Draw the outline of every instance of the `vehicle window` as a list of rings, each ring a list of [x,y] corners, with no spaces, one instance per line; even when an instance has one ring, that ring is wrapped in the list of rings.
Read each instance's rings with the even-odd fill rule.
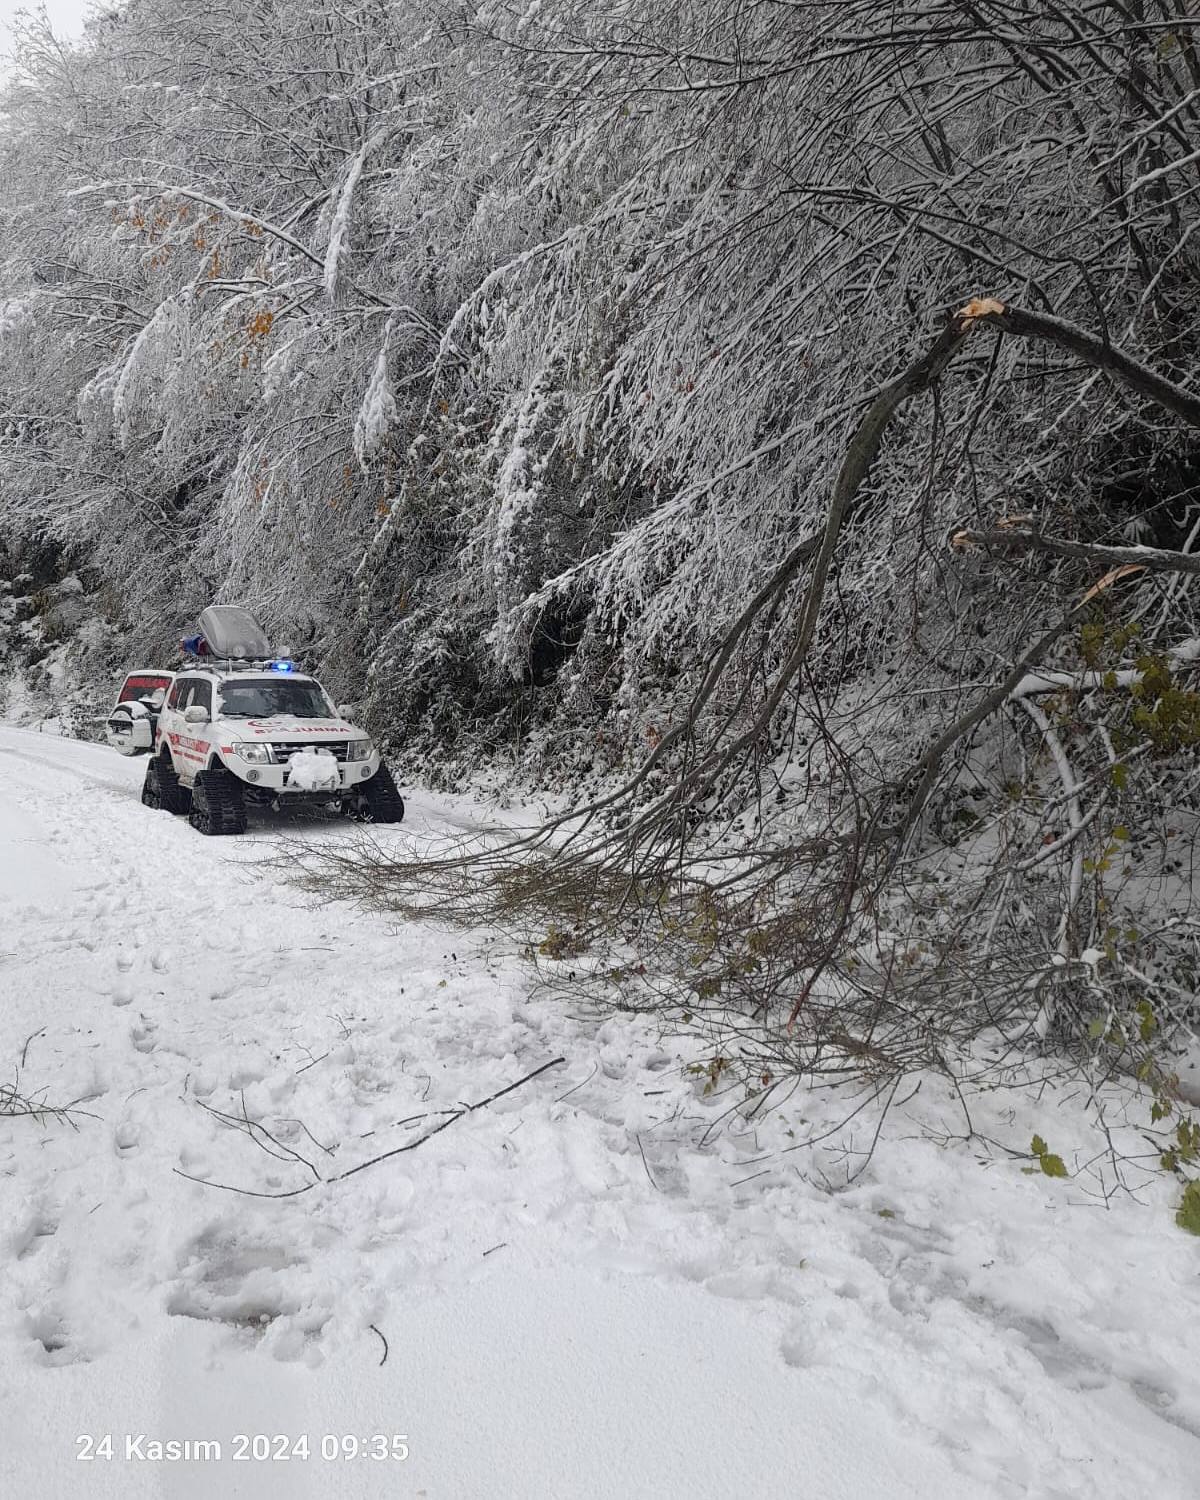
[[[208,683],[202,679],[186,677],[177,680],[172,707],[181,712],[194,703],[202,703],[211,710],[211,695]]]
[[[276,678],[263,678],[230,680],[221,685],[219,695],[222,715],[229,717],[266,718],[279,715],[326,719],[335,717],[332,707],[320,686],[314,681],[281,676]]]
[[[171,680],[166,674],[134,674],[126,679],[119,696],[118,702],[145,701],[157,690],[166,690]]]
[[[177,678],[171,689],[166,706],[174,711],[182,707],[182,696],[188,683],[186,679]]]

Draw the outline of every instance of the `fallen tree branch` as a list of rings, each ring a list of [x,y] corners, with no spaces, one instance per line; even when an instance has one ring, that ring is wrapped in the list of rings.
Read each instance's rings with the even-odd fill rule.
[[[17,1065],[13,1069],[12,1083],[0,1083],[0,1118],[14,1118],[23,1117],[34,1118],[40,1123],[47,1118],[56,1118],[66,1121],[73,1129],[77,1129],[74,1119],[76,1115],[93,1118],[89,1113],[76,1108],[78,1100],[73,1100],[63,1106],[46,1103],[42,1092],[33,1094],[22,1093],[21,1076],[21,1066]],[[22,1055],[22,1063],[30,1042],[44,1032],[44,1028],[27,1039]]]
[[[484,1108],[554,1067],[565,1064],[566,1059],[560,1056],[548,1062],[516,1081],[476,1104],[464,1105],[447,1119],[413,1141],[372,1158],[327,1180],[333,1182],[341,1181],[394,1156],[414,1150],[467,1114]]]
[[[218,1110],[201,1100],[196,1101],[209,1113],[222,1123],[244,1134],[269,1155],[283,1161],[295,1161],[308,1168],[316,1181],[321,1179],[314,1164],[290,1147],[280,1141],[259,1122],[251,1119],[246,1111],[244,1090],[240,1092],[241,1115],[234,1115]]]
[[[930,389],[948,367],[972,324],[958,316],[949,321],[923,355],[875,397],[850,439],[835,482],[828,517],[806,595],[797,637],[781,675],[779,692],[771,696],[776,700],[806,656],[816,630],[828,574],[843,522],[880,449],[887,426],[901,404],[911,396]]]
[[[25,1042],[22,1050],[18,1068],[21,1069],[25,1068],[29,1048],[32,1042],[36,1039],[45,1035],[46,1027],[42,1027],[30,1035]]]
[[[1081,542],[1047,535],[1038,531],[1010,525],[987,530],[965,529],[954,532],[950,545],[957,547],[981,546],[994,553],[1039,553],[1091,562],[1110,568],[1125,566],[1142,568],[1150,572],[1182,573],[1200,575],[1200,554],[1139,546],[1114,546]]]
[[[964,331],[980,326],[989,326],[1002,333],[1043,340],[1072,353],[1084,363],[1114,376],[1140,394],[1179,416],[1190,426],[1200,428],[1200,396],[1171,381],[1128,353],[1072,324],[1047,314],[1036,313],[989,299],[975,299],[955,315],[956,324]]]
[[[1010,696],[1015,699],[1050,692],[1081,692],[1135,687],[1144,680],[1145,673],[1136,667],[1110,671],[1088,670],[1077,672],[1056,671],[1028,673],[1015,684]],[[1168,665],[1173,670],[1200,660],[1200,637],[1192,637],[1165,652]]]
[[[914,826],[938,779],[944,759],[953,746],[970,734],[982,721],[1009,701],[1029,676],[1030,668],[1037,664],[1056,641],[1081,618],[1086,606],[1082,603],[1037,639],[1017,661],[1007,675],[987,693],[965,714],[949,725],[926,751],[902,780],[903,784],[915,784],[903,819],[898,823],[880,831],[879,837],[884,840],[895,838],[902,844]]]
[[[793,552],[739,619],[714,661],[683,727],[690,732],[701,706],[712,694],[732,652],[733,642],[743,636],[767,602],[779,597],[781,580],[790,580],[802,560],[813,555],[813,567],[793,641],[760,710],[749,727],[730,744],[711,752],[662,802],[648,810],[631,825],[635,839],[653,831],[667,809],[713,783],[735,758],[761,736],[802,668],[816,634],[826,586],[842,527],[878,454],[891,419],[906,399],[934,387],[971,331],[983,325],[1007,334],[1040,339],[1072,352],[1085,363],[1113,375],[1144,396],[1200,428],[1200,399],[1120,349],[1058,318],[1011,307],[993,298],[976,298],[954,313],[925,352],[874,398],[851,437],[836,478],[826,522],[814,552],[812,538]],[[899,835],[903,843],[936,783],[942,759],[951,746],[1012,697],[1029,670],[1081,615],[1078,606],[1027,651],[1004,681],[938,739],[914,769],[918,787],[904,819],[881,836]],[[1106,562],[1167,568],[1167,558],[1174,571],[1200,572],[1200,558],[1193,563],[1187,555],[1137,548],[1106,550]],[[640,769],[631,785],[638,783],[667,746],[665,741]],[[1002,533],[1006,543],[1037,535],[1016,530]],[[1065,550],[1084,545],[1049,539]]]
[[[369,1329],[377,1334],[383,1344],[383,1354],[379,1362],[380,1366],[387,1362],[389,1351],[389,1347],[387,1339],[382,1332],[374,1323],[368,1325]]]
[[[1080,835],[1085,824],[1076,774],[1061,740],[1042,709],[1027,698],[1017,700],[1035,724],[1053,760],[1066,800],[1066,809],[1073,840],[1069,881],[1056,937],[1056,948],[1052,966],[1064,966],[1073,960],[1075,918],[1083,889],[1084,849]],[[1045,1039],[1055,1014],[1055,995],[1052,987],[1041,1003],[1032,1029],[1040,1041]]]
[[[1064,348],[1088,364],[1112,374],[1149,399],[1182,417],[1191,426],[1200,427],[1200,397],[1182,388],[1123,351],[1061,319],[1012,307],[992,298],[974,298],[953,316],[944,335],[954,328],[960,337],[978,326],[990,326],[1003,333],[1040,339]],[[1035,692],[1089,685],[1129,685],[1141,679],[1139,673],[1105,674],[1033,674],[1029,670],[1078,618],[1089,601],[1087,597],[1029,648],[1005,678],[931,745],[906,779],[918,778],[903,821],[882,833],[884,837],[897,836],[901,844],[912,829],[936,783],[946,753],[1009,699],[1026,697]],[[996,532],[959,532],[953,540],[968,542],[997,538],[1005,546],[1028,544],[1074,556],[1097,557],[1097,550],[1009,525]],[[1149,548],[1098,549],[1106,563],[1163,568],[1168,557],[1173,571],[1200,572],[1200,560],[1183,553],[1165,553]],[[1190,648],[1194,645],[1200,655],[1200,642],[1186,642],[1171,655],[1180,661],[1193,659]]]
[[[175,1174],[202,1185],[260,1198],[281,1199],[302,1195],[321,1183],[330,1184],[342,1181],[383,1161],[416,1149],[466,1115],[483,1109],[554,1067],[565,1064],[566,1058],[559,1056],[543,1064],[536,1069],[477,1103],[464,1105],[448,1113],[449,1117],[413,1141],[371,1158],[329,1178],[321,1178],[312,1164],[299,1157],[294,1157],[314,1172],[315,1180],[296,1189],[273,1193],[243,1188],[199,1177],[174,1167]],[[208,1111],[243,1132],[264,1149],[252,1130],[245,1130],[242,1120],[205,1106]],[[257,1126],[268,1139],[279,1145],[261,1126]]]
[[[746,634],[767,605],[776,603],[802,563],[813,557],[813,566],[792,643],[771,687],[752,722],[729,743],[715,746],[667,795],[633,822],[629,842],[633,845],[647,835],[651,838],[682,804],[702,798],[739,756],[757,743],[770,724],[784,696],[803,668],[816,632],[830,571],[842,528],[855,510],[860,490],[877,457],[889,424],[903,401],[936,385],[969,331],[971,321],[953,316],[922,355],[875,396],[852,434],[835,480],[824,529],[797,546],[742,614],[721,645],[679,731],[661,741],[655,753],[642,764],[630,786],[642,782],[659,755],[693,726],[704,703],[712,696],[739,639]]]
[[[805,658],[814,636],[822,602],[824,587],[845,513],[879,452],[887,426],[900,404],[908,397],[931,388],[948,367],[963,339],[975,328],[988,325],[1003,333],[1045,340],[1073,353],[1087,364],[1107,372],[1196,427],[1200,427],[1200,399],[1125,352],[1061,319],[1010,306],[992,298],[975,298],[953,315],[926,353],[875,398],[849,442],[835,485],[822,543],[816,559],[796,639],[768,701],[767,719]],[[1170,558],[1172,571],[1200,572],[1200,557],[1136,547],[1102,549],[1107,562],[1164,567],[1163,558]],[[1090,556],[1086,546],[1050,538],[1043,541],[1044,551],[1059,550],[1062,555]],[[1038,545],[1039,533],[1003,529],[999,534],[1002,542]],[[954,540],[991,538],[997,534],[960,532]],[[1049,639],[1055,639],[1073,615]]]

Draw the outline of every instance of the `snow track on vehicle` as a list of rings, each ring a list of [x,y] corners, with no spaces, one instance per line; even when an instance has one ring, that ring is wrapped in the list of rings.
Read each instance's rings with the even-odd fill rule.
[[[0,727],[0,1072],[51,1103],[79,1102],[78,1126],[0,1118],[0,1479],[6,1492],[47,1496],[383,1496],[724,1500],[731,1494],[1002,1500],[1191,1496],[1200,1455],[1200,1382],[1190,1348],[1197,1304],[1194,1247],[1158,1209],[1081,1207],[1065,1185],[932,1144],[913,1127],[853,1186],[833,1195],[802,1178],[811,1161],[785,1149],[822,1101],[803,1098],[757,1131],[704,1133],[718,1111],[682,1069],[702,1054],[658,1035],[645,1017],[576,1015],[570,999],[531,990],[528,968],[499,942],[307,903],[258,862],[287,841],[353,841],[356,831],[321,822],[212,842],[137,800],[145,761]],[[229,1462],[234,1433],[408,1434],[405,1465]],[[76,1464],[76,1433],[221,1439],[223,1461],[165,1471],[146,1461]],[[350,1170],[561,1055],[566,1062],[403,1155],[291,1198],[248,1197],[189,1179],[279,1194]],[[473,823],[468,808],[417,795],[401,828],[374,831],[383,846],[408,849]]]

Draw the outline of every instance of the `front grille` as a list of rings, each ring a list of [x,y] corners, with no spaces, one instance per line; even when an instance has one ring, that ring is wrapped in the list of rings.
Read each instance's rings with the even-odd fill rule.
[[[290,755],[301,749],[321,750],[331,753],[339,763],[346,763],[349,741],[345,740],[317,741],[299,740],[288,742],[273,741],[273,750],[277,761],[286,762]]]

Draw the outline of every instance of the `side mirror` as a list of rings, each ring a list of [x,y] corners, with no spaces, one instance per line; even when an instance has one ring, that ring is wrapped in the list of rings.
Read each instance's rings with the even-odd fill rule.
[[[158,688],[151,692],[143,701],[149,711],[156,711],[161,708],[165,698],[165,693],[162,688]]]
[[[357,705],[350,703],[337,704],[337,713],[339,717],[346,719],[353,720],[357,712]]]
[[[207,709],[199,704],[192,704],[185,709],[183,715],[184,721],[189,724],[200,725],[207,723],[210,717]]]

